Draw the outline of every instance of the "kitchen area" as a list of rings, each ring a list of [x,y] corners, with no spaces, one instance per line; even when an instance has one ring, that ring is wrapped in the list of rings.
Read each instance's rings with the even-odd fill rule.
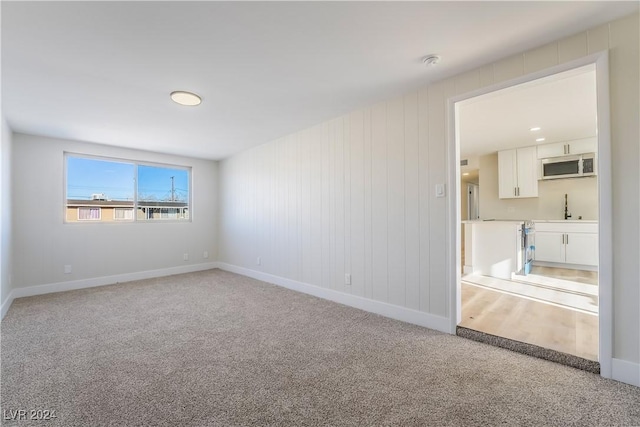
[[[464,221],[465,255],[463,262],[463,274],[477,273],[511,280],[511,274],[527,275],[533,265],[596,271],[598,261],[598,225],[597,175],[593,164],[598,141],[593,137],[575,141],[575,149],[572,141],[500,151],[480,157],[478,176],[479,185],[478,210],[483,217]],[[569,146],[573,154],[554,151],[550,148]],[[476,209],[472,200],[472,209]]]
[[[460,125],[461,287],[462,327],[594,361],[598,360],[598,147],[595,96],[595,72],[585,67],[499,94],[484,95],[459,109]]]

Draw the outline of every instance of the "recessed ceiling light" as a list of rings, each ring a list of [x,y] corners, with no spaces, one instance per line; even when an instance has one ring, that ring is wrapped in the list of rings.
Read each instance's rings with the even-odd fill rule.
[[[545,138],[543,137],[539,138],[538,139],[537,137],[536,142],[540,142],[545,141]]]
[[[430,54],[430,55],[425,56],[422,61],[425,66],[433,66],[439,63],[439,62],[441,58],[439,55],[434,54]]]
[[[533,132],[541,130],[541,127],[533,127],[529,129]]]
[[[184,91],[175,91],[171,92],[170,96],[173,101],[181,105],[188,106],[197,106],[202,102],[201,97],[193,93]]]

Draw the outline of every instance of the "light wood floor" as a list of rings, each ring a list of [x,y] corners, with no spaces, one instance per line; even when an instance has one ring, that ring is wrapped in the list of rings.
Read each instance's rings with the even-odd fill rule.
[[[511,339],[532,344],[592,360],[598,360],[598,316],[580,312],[468,284],[462,282],[462,320],[459,326]],[[577,272],[573,270],[549,269],[551,270],[538,270],[536,274],[544,273],[568,280],[582,281],[584,283],[597,283],[597,274],[588,272]]]

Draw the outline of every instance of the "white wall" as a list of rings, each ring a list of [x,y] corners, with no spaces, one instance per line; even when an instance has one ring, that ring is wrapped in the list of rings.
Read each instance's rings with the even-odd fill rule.
[[[480,209],[481,219],[564,219],[564,194],[568,194],[568,208],[573,220],[581,216],[585,220],[598,220],[598,186],[597,177],[545,180],[538,182],[538,197],[534,198],[512,199],[498,199],[498,159],[497,152],[480,157]]]
[[[638,197],[629,197],[636,193],[640,180],[640,170],[636,161],[640,154],[640,128],[638,121],[640,114],[640,77],[639,73],[640,57],[639,16],[636,14],[609,25],[610,68],[612,161],[613,199],[613,272],[614,294],[614,357],[640,364],[640,280],[637,267],[640,257],[640,206]]]
[[[610,48],[610,70],[612,119],[614,247],[614,357],[634,363],[640,362],[640,333],[638,261],[640,257],[639,205],[636,195],[639,180],[638,166],[638,18],[636,14],[614,22],[503,60],[432,85],[398,98],[372,106],[236,155],[221,163],[220,261],[313,285],[442,316],[449,316],[446,270],[448,206],[445,199],[435,198],[434,184],[444,182],[448,174],[446,120],[446,100],[451,97],[540,70]],[[352,286],[344,286],[344,272],[352,274]],[[257,256],[262,257],[262,265],[256,265]]]
[[[447,315],[446,292],[442,284],[445,280],[444,252],[433,244],[444,240],[445,200],[432,198],[433,182],[444,182],[442,166],[445,160],[444,146],[428,142],[444,138],[444,122],[427,123],[428,112],[444,100],[443,93],[427,95],[425,90],[345,116],[243,153],[222,163],[220,260],[224,262],[331,289],[443,316]],[[352,285],[344,285],[345,272],[352,274]],[[256,266],[257,256],[262,257],[262,265]]]
[[[13,147],[11,130],[2,116],[1,127],[0,150],[0,285],[0,306],[6,302],[11,290],[12,247],[12,219],[11,200],[12,188],[11,184],[12,180],[11,169],[12,145]]]
[[[16,288],[94,278],[207,263],[217,258],[216,213],[217,162],[119,148],[108,146],[19,134],[14,134],[13,155],[13,287]],[[180,165],[192,167],[193,193],[192,222],[150,223],[97,223],[67,224],[63,223],[64,199],[63,154],[69,152]],[[72,265],[72,274],[64,274],[63,265]],[[209,259],[203,259],[203,251],[209,251]],[[183,261],[183,253],[189,253],[189,261]]]

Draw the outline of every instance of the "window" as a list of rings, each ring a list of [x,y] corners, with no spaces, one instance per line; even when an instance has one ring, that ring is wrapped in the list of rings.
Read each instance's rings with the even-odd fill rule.
[[[185,221],[190,219],[190,203],[191,169],[186,167],[141,163],[124,160],[97,158],[65,154],[66,170],[66,222],[85,221],[114,222],[151,221]]]
[[[133,220],[133,208],[114,208],[114,220]]]
[[[93,207],[77,207],[77,219],[80,221],[88,220],[93,221],[101,221],[101,209]]]

